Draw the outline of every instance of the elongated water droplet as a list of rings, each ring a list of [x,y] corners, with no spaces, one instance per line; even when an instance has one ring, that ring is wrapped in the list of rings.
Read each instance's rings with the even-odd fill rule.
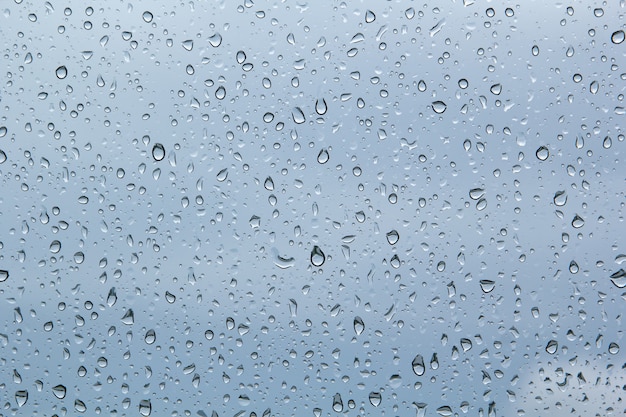
[[[626,271],[623,269],[619,269],[619,270],[611,275],[610,278],[612,282],[616,287],[621,288],[625,288],[626,286]]]
[[[421,354],[417,354],[419,355],[416,355],[412,362],[412,367],[413,371],[417,376],[421,376],[424,375],[425,371],[425,366],[423,357]]]
[[[597,94],[599,90],[599,83],[596,81],[592,81],[590,85],[589,90],[592,94]]]
[[[151,329],[147,331],[145,335],[144,340],[146,344],[150,345],[154,343],[156,339],[156,334],[155,330]]]
[[[381,404],[382,400],[382,397],[380,392],[370,392],[369,396],[369,400],[371,404],[375,407],[377,407]]]
[[[264,182],[264,186],[266,190],[271,191],[275,190],[274,189],[274,183],[272,178],[268,176]]]
[[[478,200],[482,197],[483,197],[485,193],[484,189],[480,188],[474,188],[469,191],[469,195],[472,200]]]
[[[217,175],[216,177],[217,181],[222,182],[226,180],[228,176],[228,170],[229,169],[225,168],[221,170],[220,170]]]
[[[152,156],[154,160],[158,162],[159,161],[163,160],[165,156],[165,149],[163,145],[159,143],[157,143],[153,146],[152,151]]]
[[[325,255],[319,246],[315,245],[311,251],[310,260],[313,266],[319,267],[323,265],[326,259]]]
[[[327,104],[325,100],[326,99],[318,99],[317,101],[316,99],[315,107],[316,113],[319,115],[324,115],[327,111]]]
[[[317,157],[317,159],[318,163],[323,164],[325,164],[329,159],[329,153],[327,149],[326,148],[322,148],[319,153]]]
[[[332,408],[335,412],[339,413],[343,411],[343,402],[340,394],[338,393],[333,396]]]
[[[152,410],[151,403],[149,400],[141,400],[139,404],[139,411],[142,416],[146,417],[150,416]]]
[[[354,319],[353,324],[354,330],[357,336],[362,334],[365,328],[365,326],[363,321],[360,316],[356,316]]]
[[[297,124],[301,124],[305,122],[306,120],[305,116],[303,112],[299,107],[296,107],[292,109],[292,115],[293,121]]]

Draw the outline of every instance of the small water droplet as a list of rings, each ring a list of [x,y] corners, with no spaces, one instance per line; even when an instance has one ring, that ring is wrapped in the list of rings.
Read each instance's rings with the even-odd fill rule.
[[[228,170],[229,169],[225,168],[221,170],[220,170],[217,175],[216,177],[217,181],[222,182],[223,182],[227,179],[228,175]]]
[[[589,91],[593,94],[597,94],[599,90],[599,83],[596,81],[592,81],[590,84]]]
[[[319,246],[315,245],[311,251],[310,260],[313,266],[319,267],[323,265],[326,259],[325,255]]]
[[[570,273],[575,274],[579,272],[579,268],[578,264],[574,261],[573,260],[570,262],[569,269]]]
[[[126,313],[124,315],[121,320],[124,324],[129,325],[135,324],[134,323],[134,314],[132,309],[128,309]]]
[[[365,17],[365,22],[367,23],[371,23],[375,21],[376,17],[376,16],[373,11],[367,9]]]
[[[316,113],[319,115],[324,115],[327,111],[327,104],[325,100],[326,99],[318,99],[317,101],[316,99],[315,107]]]
[[[151,403],[149,400],[141,400],[139,404],[139,411],[142,416],[146,417],[150,416],[152,410]]]
[[[483,188],[472,188],[474,189],[470,189],[469,194],[470,198],[473,200],[478,200],[484,196],[485,192]]]

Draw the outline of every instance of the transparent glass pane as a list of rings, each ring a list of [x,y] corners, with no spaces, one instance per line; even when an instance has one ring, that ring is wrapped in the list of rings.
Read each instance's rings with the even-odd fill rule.
[[[457,0],[423,3],[408,1],[236,1],[36,2],[17,0],[1,3],[2,84],[0,91],[0,386],[3,393],[0,416],[335,416],[602,416],[626,413],[623,316],[626,297],[624,114],[625,68],[624,1],[554,3]]]

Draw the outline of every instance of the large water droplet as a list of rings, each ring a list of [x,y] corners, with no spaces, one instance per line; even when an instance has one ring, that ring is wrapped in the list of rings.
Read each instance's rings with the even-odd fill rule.
[[[148,23],[152,22],[153,18],[153,14],[152,13],[148,11],[144,11],[142,15],[143,20],[147,23]]]
[[[482,197],[483,197],[485,193],[484,189],[480,188],[474,188],[469,191],[469,195],[472,200],[478,200]]]
[[[557,191],[554,196],[553,199],[555,205],[558,206],[564,206],[567,202],[567,196],[566,192],[564,190],[560,191]]]
[[[151,329],[147,331],[145,335],[144,340],[146,344],[150,345],[154,343],[156,339],[156,334],[155,330]]]
[[[484,279],[479,281],[480,286],[482,291],[485,293],[490,293],[495,287],[495,281],[486,279]]]
[[[386,238],[389,244],[391,245],[395,245],[399,240],[399,234],[396,230],[392,230],[386,233]]]
[[[442,101],[436,101],[432,102],[432,108],[435,113],[440,114],[444,113],[446,111],[447,107],[447,105]]]
[[[625,288],[626,286],[626,271],[623,269],[619,269],[619,270],[611,275],[610,278],[612,282],[616,287],[621,288]]]
[[[319,246],[315,245],[311,251],[310,260],[313,266],[319,267],[323,265],[326,259],[325,255]]]
[[[57,385],[52,388],[52,391],[56,398],[61,399],[65,398],[66,394],[66,388],[64,385],[58,384],[60,385]]]
[[[375,21],[376,17],[376,16],[373,11],[367,9],[365,17],[365,22],[367,23],[371,23]]]
[[[619,30],[612,33],[611,38],[612,43],[616,44],[620,44],[625,40],[626,36],[624,30]]]
[[[9,272],[6,270],[0,270],[0,282],[3,282],[7,280],[9,276]]]
[[[127,325],[131,325],[134,324],[134,314],[132,309],[128,309],[127,311],[121,319],[123,323]]]
[[[218,33],[216,33],[210,37],[208,38],[210,45],[216,48],[220,46],[222,42],[222,36]]]
[[[354,319],[353,324],[354,330],[357,336],[362,334],[365,328],[365,326],[363,321],[360,316],[356,316]]]
[[[413,371],[417,376],[421,376],[424,375],[425,371],[425,366],[423,357],[421,354],[417,354],[419,355],[416,355],[412,362],[412,367]]]
[[[576,214],[571,223],[574,228],[580,228],[584,226],[584,219],[577,214]]]
[[[370,392],[369,396],[369,400],[371,404],[375,407],[377,407],[381,404],[382,400],[382,397],[380,392]]]
[[[322,148],[319,153],[317,157],[317,159],[318,163],[323,164],[325,164],[329,159],[329,153],[327,149],[326,148]]]
[[[152,410],[151,406],[151,402],[148,400],[141,400],[139,404],[139,411],[142,416],[146,417],[150,416]]]
[[[316,99],[315,107],[316,113],[319,115],[324,115],[327,111],[327,104],[325,100],[326,99],[318,99],[317,101]]]
[[[599,90],[599,83],[596,81],[592,81],[590,85],[589,90],[592,94],[597,94]]]
[[[152,156],[155,161],[160,161],[164,159],[165,155],[165,149],[163,145],[159,143],[157,143],[153,146],[152,151]]]
[[[299,107],[295,107],[292,111],[292,115],[293,121],[297,124],[301,124],[305,122],[306,120],[305,116],[303,112]]]
[[[545,161],[549,156],[549,151],[547,147],[543,146],[540,146],[536,151],[536,157],[541,161]]]
[[[228,175],[228,170],[229,169],[225,168],[221,170],[220,170],[217,175],[216,178],[218,182],[223,182],[227,179]]]
[[[545,351],[550,354],[555,354],[558,348],[558,342],[555,340],[550,340],[546,346]]]
[[[67,68],[63,65],[57,68],[55,72],[56,76],[59,79],[65,79],[68,73]]]
[[[333,396],[333,400],[332,407],[334,411],[339,413],[343,411],[343,402],[340,394],[338,393]]]

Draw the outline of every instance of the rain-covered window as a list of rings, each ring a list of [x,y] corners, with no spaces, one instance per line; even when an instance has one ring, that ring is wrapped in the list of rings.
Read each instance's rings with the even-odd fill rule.
[[[209,416],[218,417],[349,416],[618,416],[626,411],[624,316],[626,309],[626,161],[625,152],[626,10],[625,0],[595,1],[320,1],[39,1],[7,0],[0,3],[0,359],[0,416]]]

